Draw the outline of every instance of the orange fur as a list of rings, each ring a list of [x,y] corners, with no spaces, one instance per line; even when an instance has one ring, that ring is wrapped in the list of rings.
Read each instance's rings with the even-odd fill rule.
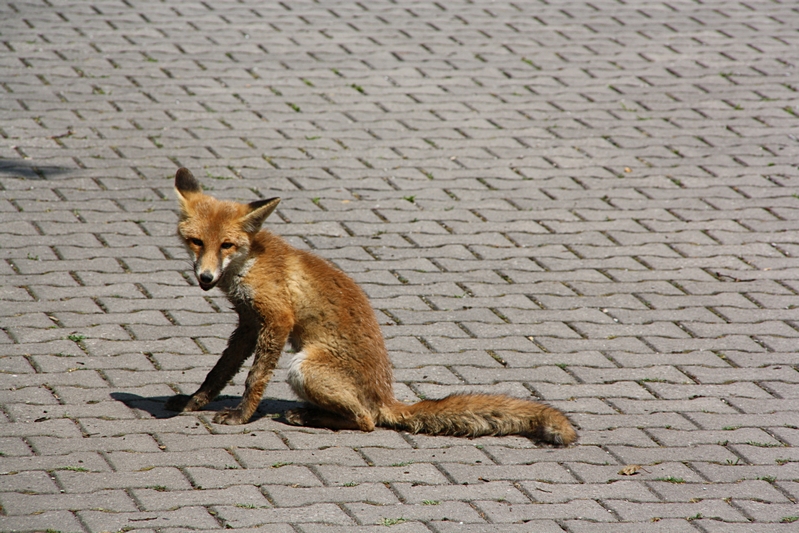
[[[291,424],[371,431],[377,426],[442,435],[468,436],[520,434],[564,446],[576,441],[577,434],[563,412],[543,404],[502,395],[462,394],[406,405],[394,399],[391,366],[377,320],[365,294],[353,280],[326,261],[304,251],[292,248],[282,239],[259,227],[280,201],[276,198],[244,204],[215,199],[203,193],[199,184],[188,170],[181,168],[176,175],[175,183],[181,211],[178,231],[194,259],[195,274],[202,289],[208,290],[217,285],[224,291],[239,315],[239,323],[222,355],[199,389],[192,396],[178,395],[167,401],[167,408],[178,411],[198,410],[215,398],[251,354],[256,355],[246,381],[243,399],[237,408],[218,413],[213,421],[228,424],[246,423],[256,410],[285,343],[290,342],[297,352],[289,365],[288,381],[297,395],[312,406],[287,412],[285,418]]]

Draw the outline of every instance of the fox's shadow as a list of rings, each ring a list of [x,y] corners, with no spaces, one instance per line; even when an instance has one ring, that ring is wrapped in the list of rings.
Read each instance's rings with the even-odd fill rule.
[[[37,165],[26,162],[14,160],[0,160],[0,174],[8,175],[8,177],[25,180],[42,180],[53,179],[62,174],[67,174],[76,170],[65,167],[50,165]]]
[[[145,397],[130,393],[114,392],[110,396],[130,408],[137,409],[148,413],[157,419],[169,419],[183,414],[178,412],[167,410],[165,405],[170,396]],[[262,418],[282,418],[283,413],[287,410],[303,406],[303,402],[286,400],[264,399],[260,403],[258,408],[249,422],[253,422]],[[194,413],[203,413],[212,416],[217,412],[229,408],[234,408],[240,403],[240,397],[226,395],[222,395],[201,410]]]

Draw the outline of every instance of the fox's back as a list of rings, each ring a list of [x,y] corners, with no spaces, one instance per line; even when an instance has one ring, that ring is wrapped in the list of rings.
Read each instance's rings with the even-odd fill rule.
[[[293,248],[280,238],[264,230],[258,234],[252,248],[253,264],[241,281],[252,296],[252,308],[257,315],[265,320],[291,320],[289,340],[294,350],[304,358],[310,346],[318,358],[326,359],[329,366],[350,376],[365,399],[378,405],[393,397],[392,389],[393,375],[389,358],[377,320],[366,295],[352,279],[327,261],[309,252]]]
[[[258,310],[278,310],[291,315],[294,325],[292,335],[302,342],[321,342],[341,349],[362,351],[367,349],[384,351],[382,337],[378,323],[367,297],[360,287],[346,274],[327,261],[309,252],[293,248],[281,238],[263,229],[256,236],[251,247],[250,257],[253,262],[241,282],[250,287],[253,295],[253,306]]]

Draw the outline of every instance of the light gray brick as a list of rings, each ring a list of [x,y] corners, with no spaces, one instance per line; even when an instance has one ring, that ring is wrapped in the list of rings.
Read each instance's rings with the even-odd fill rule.
[[[336,505],[327,503],[310,504],[302,508],[249,509],[229,506],[221,506],[217,507],[220,517],[235,528],[240,527],[253,527],[267,524],[291,522],[302,523],[318,523],[348,525],[354,524],[352,519]]]
[[[188,490],[157,490],[150,488],[137,488],[130,490],[136,499],[142,506],[144,511],[157,511],[161,512],[183,507],[194,506],[213,506],[230,505],[251,508],[271,507],[270,503],[263,495],[257,487],[250,485],[238,485],[220,489]]]
[[[497,532],[794,531],[787,495],[796,498],[796,421],[795,235],[797,223],[795,116],[793,5],[760,0],[653,3],[592,2],[420,4],[411,2],[244,4],[222,0],[211,5],[113,4],[100,0],[89,9],[78,3],[43,10],[36,2],[1,6],[5,106],[0,106],[0,279],[0,403],[3,494],[17,515],[0,516],[0,530],[107,531],[132,528],[360,532],[384,530],[381,519],[405,519],[391,530]],[[219,290],[203,293],[192,278],[190,259],[175,235],[174,171],[185,164],[214,195],[244,201],[281,195],[283,202],[268,227],[298,248],[314,250],[353,276],[373,299],[396,369],[395,394],[406,402],[466,390],[545,398],[579,425],[580,443],[568,449],[546,448],[520,436],[461,439],[377,430],[371,433],[294,428],[268,416],[294,403],[282,361],[256,419],[244,427],[213,424],[212,414],[239,401],[245,372],[206,411],[169,418],[163,402],[176,392],[193,392],[216,361],[237,319]],[[85,471],[56,469],[78,456],[102,458]],[[617,472],[633,460],[644,467],[632,477]],[[92,493],[115,513],[89,507]],[[80,344],[65,338],[74,331],[87,336]],[[45,512],[26,515],[29,503]]]
[[[90,499],[84,494],[55,494],[39,495],[12,493],[3,493],[0,497],[4,509],[8,515],[32,515],[62,510],[71,511],[86,509],[95,509],[107,512],[134,512],[138,510],[135,503],[123,490],[109,490],[93,492]]]

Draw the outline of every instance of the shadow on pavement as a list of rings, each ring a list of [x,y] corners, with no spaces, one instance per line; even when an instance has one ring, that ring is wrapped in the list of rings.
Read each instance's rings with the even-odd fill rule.
[[[110,394],[112,398],[123,403],[130,408],[137,409],[147,412],[157,419],[167,419],[183,414],[165,409],[165,404],[170,397],[166,396],[160,397],[143,397],[135,394],[115,392]],[[256,412],[250,420],[252,422],[265,417],[282,420],[282,414],[287,410],[304,406],[303,402],[282,400],[264,399],[260,403]],[[223,409],[236,407],[240,401],[240,397],[226,395],[222,395],[199,412],[205,412],[212,414]],[[274,415],[281,415],[277,418]]]
[[[61,174],[65,174],[73,171],[74,169],[63,167],[48,165],[34,165],[15,160],[0,160],[0,174],[5,174],[14,178],[30,180],[46,180]]]

